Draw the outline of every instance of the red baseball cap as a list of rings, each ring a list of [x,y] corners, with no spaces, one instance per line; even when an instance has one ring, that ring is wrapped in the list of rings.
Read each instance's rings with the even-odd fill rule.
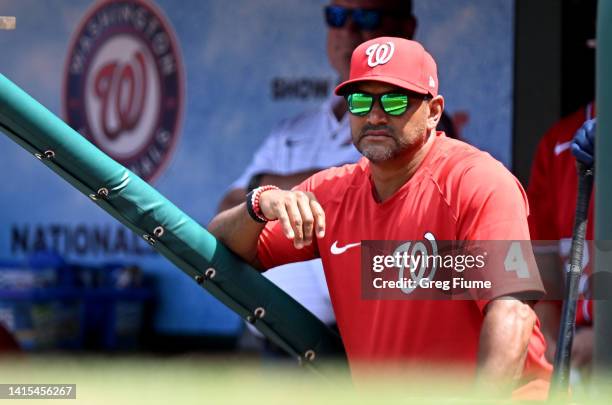
[[[351,84],[366,81],[375,81],[394,85],[421,94],[430,94],[435,97],[438,93],[437,67],[433,58],[424,48],[421,44],[415,41],[393,37],[379,37],[363,43],[356,48],[352,54],[349,79],[336,87],[335,93],[339,95],[343,94]]]

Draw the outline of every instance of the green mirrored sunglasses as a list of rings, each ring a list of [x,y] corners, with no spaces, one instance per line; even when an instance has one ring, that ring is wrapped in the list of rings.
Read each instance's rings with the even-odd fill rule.
[[[348,103],[348,108],[351,113],[358,116],[364,116],[370,112],[373,106],[374,102],[378,99],[383,110],[386,113],[393,116],[398,116],[403,114],[408,109],[410,102],[410,97],[404,93],[388,93],[376,95],[360,92],[354,92],[356,93],[351,93],[346,96]]]

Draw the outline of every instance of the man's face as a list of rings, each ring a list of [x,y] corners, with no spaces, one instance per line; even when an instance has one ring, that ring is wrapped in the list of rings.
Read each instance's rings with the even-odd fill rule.
[[[364,116],[357,116],[350,113],[350,122],[353,142],[360,153],[374,163],[381,163],[405,154],[411,154],[417,151],[427,139],[427,135],[431,129],[429,101],[423,100],[423,96],[414,94],[409,99],[408,109],[401,116],[392,116],[385,113],[380,104],[380,100],[376,100],[370,112]],[[352,92],[362,92],[377,95],[388,93],[410,93],[400,88],[382,83],[372,82],[364,82],[354,88]]]
[[[327,51],[330,64],[338,73],[342,82],[349,78],[350,61],[353,50],[360,44],[370,39],[382,36],[394,36],[412,39],[416,23],[413,17],[405,15],[407,8],[404,1],[400,0],[331,0],[330,5],[344,7],[350,9],[375,9],[384,10],[391,13],[383,16],[380,26],[374,30],[360,30],[350,16],[343,27],[337,28],[329,27],[327,41]]]

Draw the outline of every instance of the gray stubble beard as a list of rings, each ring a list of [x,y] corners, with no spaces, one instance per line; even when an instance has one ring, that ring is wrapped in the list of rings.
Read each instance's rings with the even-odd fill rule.
[[[401,142],[395,135],[391,129],[391,138],[395,146],[391,147],[387,147],[383,150],[375,146],[369,150],[370,148],[365,148],[361,146],[361,141],[363,138],[363,133],[360,134],[358,140],[354,144],[358,151],[372,163],[380,163],[394,158],[401,154],[404,151],[410,148],[409,144]]]

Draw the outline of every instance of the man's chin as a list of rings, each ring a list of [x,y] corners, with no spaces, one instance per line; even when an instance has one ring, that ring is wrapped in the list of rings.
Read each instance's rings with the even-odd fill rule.
[[[367,148],[360,149],[360,153],[365,157],[372,163],[381,163],[393,159],[394,155],[393,151],[387,148],[381,148],[365,147]]]

